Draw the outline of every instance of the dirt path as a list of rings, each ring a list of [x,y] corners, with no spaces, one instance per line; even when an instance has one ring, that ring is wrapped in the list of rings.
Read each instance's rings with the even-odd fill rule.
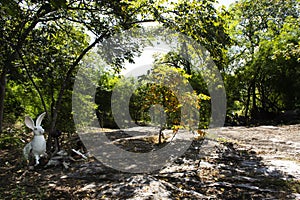
[[[247,149],[251,149],[257,153],[257,155],[263,158],[262,162],[269,166],[269,170],[278,170],[283,172],[293,177],[298,180],[300,180],[300,125],[292,125],[288,126],[283,126],[279,127],[269,126],[262,126],[250,128],[240,127],[224,127],[218,132],[218,136],[224,138],[234,141]]]
[[[278,127],[264,126],[250,128],[240,127],[226,127],[215,130],[215,139],[195,140],[185,154],[169,163],[158,172],[140,174],[124,173],[106,166],[92,159],[84,162],[71,162],[68,169],[60,165],[48,168],[39,167],[31,171],[21,163],[21,149],[0,150],[0,199],[140,199],[252,199],[300,199],[300,134],[300,125]],[[144,148],[148,150],[153,147],[152,141],[139,138],[128,140],[129,135],[119,131],[110,131],[105,133],[112,142],[127,150],[140,150]],[[140,134],[150,136],[153,132],[145,127],[137,130]]]

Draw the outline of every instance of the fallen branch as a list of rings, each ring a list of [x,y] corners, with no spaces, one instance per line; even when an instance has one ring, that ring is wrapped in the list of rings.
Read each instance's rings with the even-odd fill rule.
[[[73,152],[79,155],[86,160],[88,159],[85,155],[78,151],[74,149],[72,149]]]
[[[191,195],[198,199],[208,198],[208,197],[202,194],[195,191],[192,191],[191,189],[191,191],[179,188],[173,185],[172,184],[162,180],[159,180],[168,187],[170,187],[170,188],[183,194]]]

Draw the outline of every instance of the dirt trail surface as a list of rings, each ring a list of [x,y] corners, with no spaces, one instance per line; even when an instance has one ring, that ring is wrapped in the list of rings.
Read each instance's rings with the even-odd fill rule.
[[[20,162],[21,153],[20,149],[0,150],[0,199],[137,199],[300,199],[300,125],[292,125],[279,127],[263,126],[250,128],[242,127],[228,127],[212,130],[214,138],[210,138],[195,140],[185,154],[169,163],[165,167],[158,171],[150,173],[140,174],[124,173],[105,166],[99,162],[92,159],[88,161],[70,163],[68,170],[62,166],[44,168],[40,167],[30,170]],[[132,138],[124,132],[111,130],[105,133],[113,143],[129,151],[141,151],[142,147],[148,151],[158,147],[149,140],[142,137]],[[156,132],[146,127],[131,130],[139,133],[147,138]]]
[[[267,165],[269,170],[278,170],[283,172],[288,175],[292,176],[300,181],[300,125],[291,125],[289,126],[276,127],[272,126],[262,126],[250,128],[238,127],[227,127],[223,128],[218,132],[221,137],[236,141],[237,143],[246,148],[254,151],[263,158],[262,162]]]

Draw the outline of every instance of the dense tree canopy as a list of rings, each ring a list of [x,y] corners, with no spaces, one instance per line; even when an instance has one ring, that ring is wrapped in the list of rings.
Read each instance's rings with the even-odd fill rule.
[[[181,32],[191,37],[205,46],[212,55],[220,68],[224,67],[223,53],[225,46],[230,42],[223,26],[224,22],[213,5],[214,1],[201,2],[197,1],[181,1],[175,2],[163,0],[159,1],[144,0],[134,1],[62,1],[50,0],[40,1],[26,0],[14,1],[2,0],[1,5],[1,37],[0,82],[0,133],[4,126],[3,121],[8,126],[21,119],[25,114],[36,115],[43,111],[47,111],[47,129],[49,133],[49,141],[51,141],[51,134],[55,133],[56,129],[73,132],[71,109],[71,98],[74,76],[84,56],[89,54],[93,48],[100,44],[102,49],[105,49],[103,41],[116,33],[135,27],[139,27],[144,22],[158,22],[167,28]],[[126,60],[131,60],[135,53],[141,51],[142,46],[136,45],[131,48],[126,49],[117,55],[109,48],[106,53],[111,56],[108,61],[115,72],[119,72]],[[192,25],[196,29],[191,29]]]
[[[299,69],[299,8],[298,1],[252,1],[242,0],[230,6],[228,20],[230,31],[229,32],[233,41],[233,45],[229,52],[232,61],[228,68],[228,78],[227,76],[229,108],[237,111],[242,110],[247,118],[250,114],[251,118],[266,119],[274,113],[278,113],[284,110],[295,109],[299,107]]]
[[[1,4],[1,35],[1,51],[3,56],[1,62],[1,104],[0,121],[2,122],[3,116],[6,82],[17,78],[18,74],[22,75],[26,72],[27,77],[24,81],[30,80],[34,86],[39,95],[45,111],[48,111],[48,118],[51,122],[50,129],[55,130],[58,112],[60,109],[65,90],[72,85],[68,85],[78,64],[84,55],[101,40],[119,29],[123,28],[126,22],[130,24],[137,15],[130,15],[132,19],[125,15],[122,11],[121,7],[127,5],[111,1],[73,1],[69,2],[65,1],[3,1]],[[88,40],[84,38],[87,30],[91,31],[98,37],[88,45]],[[39,88],[44,87],[37,82],[50,86],[51,89],[45,92],[52,95],[48,97],[48,106],[43,96],[47,96]],[[51,111],[46,107],[51,105]]]
[[[299,78],[299,6],[297,0],[256,1],[240,0],[233,4],[228,9],[216,10],[213,0],[205,1],[173,1],[161,0],[157,1],[147,0],[130,1],[126,0],[121,1],[101,0],[67,1],[45,0],[41,1],[25,0],[2,0],[0,14],[1,31],[0,44],[1,55],[0,62],[0,131],[23,118],[25,114],[34,116],[43,111],[47,111],[47,128],[51,134],[57,129],[74,132],[71,109],[71,97],[74,78],[79,66],[93,65],[102,70],[102,74],[96,96],[96,104],[102,109],[97,109],[98,118],[104,123],[104,118],[108,119],[110,126],[113,119],[110,112],[110,98],[112,89],[119,78],[119,73],[126,61],[133,62],[133,57],[139,55],[143,50],[144,45],[140,42],[127,44],[128,38],[121,38],[116,43],[124,44],[124,48],[117,54],[110,46],[106,46],[105,41],[113,35],[135,27],[142,29],[143,22],[157,22],[165,28],[179,32],[191,38],[206,48],[223,76],[226,88],[228,104],[228,115],[236,114],[243,115],[247,118],[258,118],[273,113],[279,113],[285,110],[295,109],[300,107]],[[189,61],[179,56],[178,52],[182,53],[187,52],[191,47],[182,42],[176,51],[171,52],[160,60],[170,67],[174,67],[191,76],[189,80],[198,95],[203,94],[205,111],[202,115],[203,127],[207,127],[210,110],[207,86],[201,75]],[[140,109],[144,109],[138,103],[142,98],[138,95],[132,97],[132,106],[138,106],[135,115],[137,119],[141,119]],[[105,66],[94,61],[98,55],[103,57],[110,66]],[[191,59],[196,55],[190,54]]]
[[[107,199],[146,198],[198,199],[207,198],[231,199],[298,198],[300,189],[299,174],[299,125],[275,127],[271,126],[249,127],[263,125],[300,124],[300,15],[299,0],[236,0],[230,6],[217,8],[218,0],[0,0],[0,154],[0,199],[74,199],[103,198]],[[31,166],[35,152],[45,153],[44,137],[33,137],[34,127],[25,127],[24,120],[25,116],[35,117],[46,111],[42,126],[45,130],[47,155],[41,157],[39,166]],[[22,150],[32,155],[25,161]],[[225,121],[225,126],[247,126],[239,127],[219,128]],[[151,65],[145,56],[151,54]]]

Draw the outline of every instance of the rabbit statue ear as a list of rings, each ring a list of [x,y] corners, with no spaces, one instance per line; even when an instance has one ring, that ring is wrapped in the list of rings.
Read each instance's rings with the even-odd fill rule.
[[[27,127],[33,130],[34,130],[34,126],[35,128],[34,123],[34,122],[31,117],[26,116],[25,119],[25,123]]]
[[[46,112],[45,112],[40,115],[38,117],[36,121],[36,125],[37,127],[40,126],[43,119],[46,114]]]

